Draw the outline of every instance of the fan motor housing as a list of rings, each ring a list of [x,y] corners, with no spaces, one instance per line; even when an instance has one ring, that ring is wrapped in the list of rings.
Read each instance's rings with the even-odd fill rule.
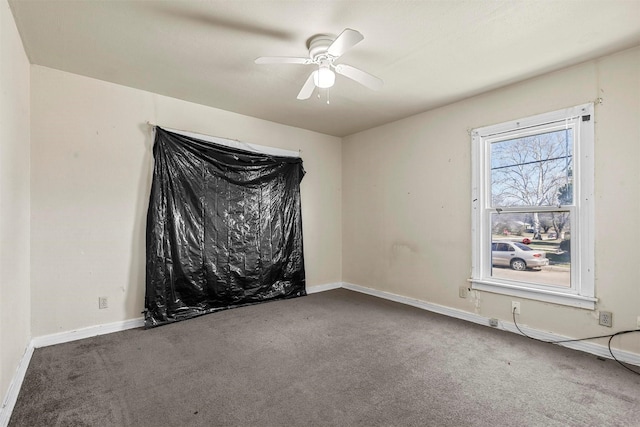
[[[331,36],[325,34],[321,34],[313,37],[309,40],[308,45],[310,58],[315,60],[319,59],[323,59],[322,56],[327,56],[326,53],[329,47],[334,40]]]

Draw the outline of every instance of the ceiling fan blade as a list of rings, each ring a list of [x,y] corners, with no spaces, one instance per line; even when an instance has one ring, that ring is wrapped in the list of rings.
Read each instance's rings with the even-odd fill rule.
[[[376,91],[381,89],[384,83],[382,80],[372,75],[352,66],[344,64],[337,64],[335,68],[336,73],[343,75],[363,85],[364,86]]]
[[[327,50],[328,54],[334,57],[338,57],[345,53],[348,50],[364,39],[363,35],[357,31],[347,28],[334,40]]]
[[[310,98],[315,88],[314,77],[315,73],[317,73],[317,70],[312,72],[306,81],[299,93],[296,99],[303,100]]]
[[[260,57],[254,60],[256,64],[308,64],[312,63],[311,58],[289,57]]]

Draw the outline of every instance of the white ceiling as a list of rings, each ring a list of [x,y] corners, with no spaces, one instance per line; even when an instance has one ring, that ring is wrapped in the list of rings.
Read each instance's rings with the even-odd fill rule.
[[[534,76],[640,44],[640,0],[396,0],[374,1],[283,0],[169,1],[8,0],[31,63],[104,80],[255,117],[338,136],[344,136]],[[295,98],[313,67],[309,65],[256,65],[253,60],[260,56],[307,56],[307,40],[318,33],[339,34],[345,27],[359,30],[366,38],[336,61],[353,65],[383,79],[386,85],[377,93],[339,75],[330,93],[330,105],[315,96],[303,102]]]

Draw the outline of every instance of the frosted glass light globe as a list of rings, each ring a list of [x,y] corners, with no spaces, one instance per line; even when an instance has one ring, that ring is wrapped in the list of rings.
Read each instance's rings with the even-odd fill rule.
[[[327,67],[321,67],[316,71],[314,73],[314,82],[317,87],[322,88],[329,88],[333,86],[335,82],[335,74],[332,70]]]

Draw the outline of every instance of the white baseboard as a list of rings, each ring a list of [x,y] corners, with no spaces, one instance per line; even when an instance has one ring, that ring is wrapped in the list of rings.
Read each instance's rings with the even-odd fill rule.
[[[37,337],[32,339],[33,348],[37,348],[64,343],[95,336],[107,334],[144,326],[144,318],[136,318],[122,321],[99,325],[92,326],[70,331],[53,334]]]
[[[16,403],[29,364],[34,351],[33,342],[32,340],[28,345],[21,359],[7,391],[5,398],[0,409],[0,427],[6,427],[8,424],[14,407]]]
[[[394,294],[365,287],[345,282],[343,282],[341,287],[354,291],[401,303],[433,312],[479,324],[489,326],[489,318],[473,313]],[[578,342],[559,343],[558,345],[592,354],[601,357],[612,359],[607,346],[586,341],[576,341]],[[524,333],[531,337],[543,340],[552,341],[564,340],[573,338],[542,331],[524,326],[519,326]],[[640,366],[640,354],[627,351],[614,349],[615,357],[620,361],[638,366]],[[496,328],[521,335],[514,323],[500,320]]]
[[[312,294],[340,288],[344,286],[342,282],[337,282],[335,283],[331,283],[319,285],[309,286],[306,290],[307,294]]]

